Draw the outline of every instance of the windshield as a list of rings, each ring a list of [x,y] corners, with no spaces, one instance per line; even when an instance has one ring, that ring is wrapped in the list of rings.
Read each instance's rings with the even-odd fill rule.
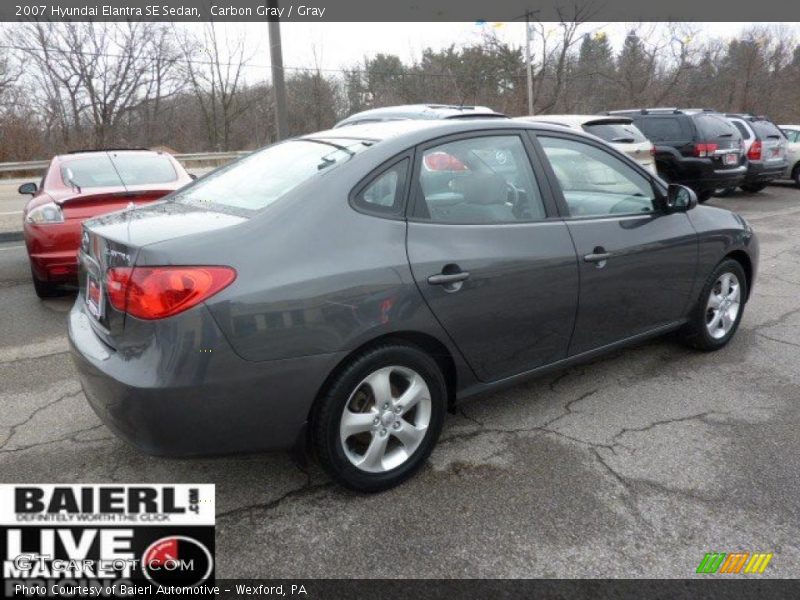
[[[334,139],[310,139],[292,140],[274,145],[255,153],[205,177],[177,197],[177,201],[191,203],[210,203],[248,210],[262,210],[297,186],[319,175],[330,171],[371,145],[370,140]]]
[[[647,141],[645,137],[637,127],[631,124],[625,123],[602,122],[600,123],[590,123],[583,126],[584,130],[608,142],[615,143],[641,143]]]
[[[61,175],[63,182],[67,185],[85,188],[128,186],[155,184],[171,182],[177,180],[177,175],[171,162],[166,156],[143,154],[115,154],[99,155],[66,161],[61,166]]]

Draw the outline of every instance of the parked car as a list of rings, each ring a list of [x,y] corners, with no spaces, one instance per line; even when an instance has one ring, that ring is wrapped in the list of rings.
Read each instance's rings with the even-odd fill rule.
[[[779,128],[766,118],[745,114],[729,113],[725,115],[739,131],[742,137],[747,160],[747,172],[744,180],[740,186],[742,190],[752,193],[760,191],[766,187],[769,182],[783,177],[788,165],[786,142],[784,137]],[[732,192],[735,187],[728,187],[720,191],[722,195]]]
[[[787,140],[787,156],[788,164],[783,176],[785,178],[792,179],[799,188],[800,186],[800,125],[778,125]]]
[[[655,163],[655,147],[633,123],[632,118],[621,116],[574,115],[538,115],[518,117],[518,119],[531,122],[546,123],[568,127],[580,131],[584,131],[599,137],[643,166],[653,174],[657,174]]]
[[[707,109],[652,108],[611,111],[605,114],[618,116],[623,115],[631,117],[636,125],[655,146],[655,160],[659,175],[669,182],[678,183],[692,188],[697,194],[700,202],[708,200],[717,188],[737,187],[743,183],[747,170],[742,144],[741,136],[738,131],[723,115]]]
[[[505,115],[497,112],[490,108],[481,106],[446,105],[442,104],[419,104],[417,105],[403,105],[384,107],[363,111],[349,116],[336,124],[333,128],[388,121],[447,119],[474,118],[509,118]]]
[[[77,283],[77,255],[80,244],[81,224],[88,218],[125,208],[132,203],[138,205],[154,201],[190,182],[192,178],[172,155],[141,149],[135,150],[120,150],[80,151],[53,157],[40,183],[25,183],[18,188],[20,194],[32,196],[23,210],[23,229],[35,291],[41,299],[59,293],[59,286],[65,283]]]
[[[86,397],[101,419],[120,436],[149,453],[183,455],[265,450],[309,443],[326,470],[338,482],[361,491],[383,490],[409,477],[430,455],[452,403],[667,332],[677,331],[688,344],[706,351],[724,347],[736,332],[757,271],[759,243],[742,217],[721,208],[697,206],[695,194],[685,186],[669,185],[595,137],[561,127],[497,118],[372,124],[318,132],[270,146],[217,171],[154,204],[93,219],[84,224],[79,295],[69,317],[69,341]]]

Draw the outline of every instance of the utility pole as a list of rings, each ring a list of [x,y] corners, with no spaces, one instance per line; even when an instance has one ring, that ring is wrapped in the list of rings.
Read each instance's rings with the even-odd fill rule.
[[[526,67],[527,89],[528,115],[534,115],[533,98],[532,63],[531,65],[531,54],[530,17],[532,13],[530,10],[526,10],[525,15],[525,38],[526,42],[525,47],[526,51],[525,53]]]
[[[270,17],[268,23],[268,33],[270,48],[271,70],[273,89],[275,100],[275,107],[277,142],[285,139],[288,135],[287,105],[280,30],[280,23],[278,17]],[[270,9],[277,9],[278,5],[277,0],[268,0],[267,5]],[[272,15],[276,12],[271,10]]]

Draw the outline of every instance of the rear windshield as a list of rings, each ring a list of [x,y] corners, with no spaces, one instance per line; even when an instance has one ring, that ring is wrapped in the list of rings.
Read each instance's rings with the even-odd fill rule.
[[[738,139],[741,136],[736,128],[726,118],[713,115],[696,115],[695,121],[701,138],[705,140],[715,140],[719,138],[734,138]]]
[[[177,174],[170,160],[166,156],[139,154],[120,154],[113,153],[66,161],[61,168],[61,176],[64,183],[82,188],[111,187],[156,184],[171,182],[177,180]]]
[[[259,210],[265,208],[297,186],[315,177],[331,171],[371,145],[369,141],[350,139],[303,139],[288,141],[271,146],[253,154],[205,177],[177,197],[176,201],[197,204],[209,203],[247,210]]]
[[[584,130],[608,142],[615,143],[641,143],[647,141],[645,137],[639,129],[632,124],[624,123],[592,123],[583,125]]]
[[[770,138],[768,137],[778,138],[782,137],[779,129],[772,122],[764,120],[750,122],[751,124],[760,138]]]
[[[61,168],[61,179],[67,185],[72,185],[82,188],[146,185],[172,182],[179,178],[171,161],[165,156],[142,154],[117,154],[113,153],[71,160],[64,163]]]

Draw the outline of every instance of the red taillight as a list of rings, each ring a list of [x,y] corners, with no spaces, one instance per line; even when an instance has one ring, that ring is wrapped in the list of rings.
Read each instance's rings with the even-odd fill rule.
[[[718,144],[712,143],[697,143],[694,148],[694,155],[698,157],[708,157],[712,156],[718,148]]]
[[[165,267],[132,267],[112,268],[107,272],[106,285],[109,301],[116,309],[138,318],[148,320],[165,318],[182,312],[200,303],[225,288],[236,279],[236,271],[230,267],[208,266],[191,266]]]
[[[762,142],[759,140],[755,140],[751,145],[747,153],[747,158],[750,160],[760,160],[762,153]]]

